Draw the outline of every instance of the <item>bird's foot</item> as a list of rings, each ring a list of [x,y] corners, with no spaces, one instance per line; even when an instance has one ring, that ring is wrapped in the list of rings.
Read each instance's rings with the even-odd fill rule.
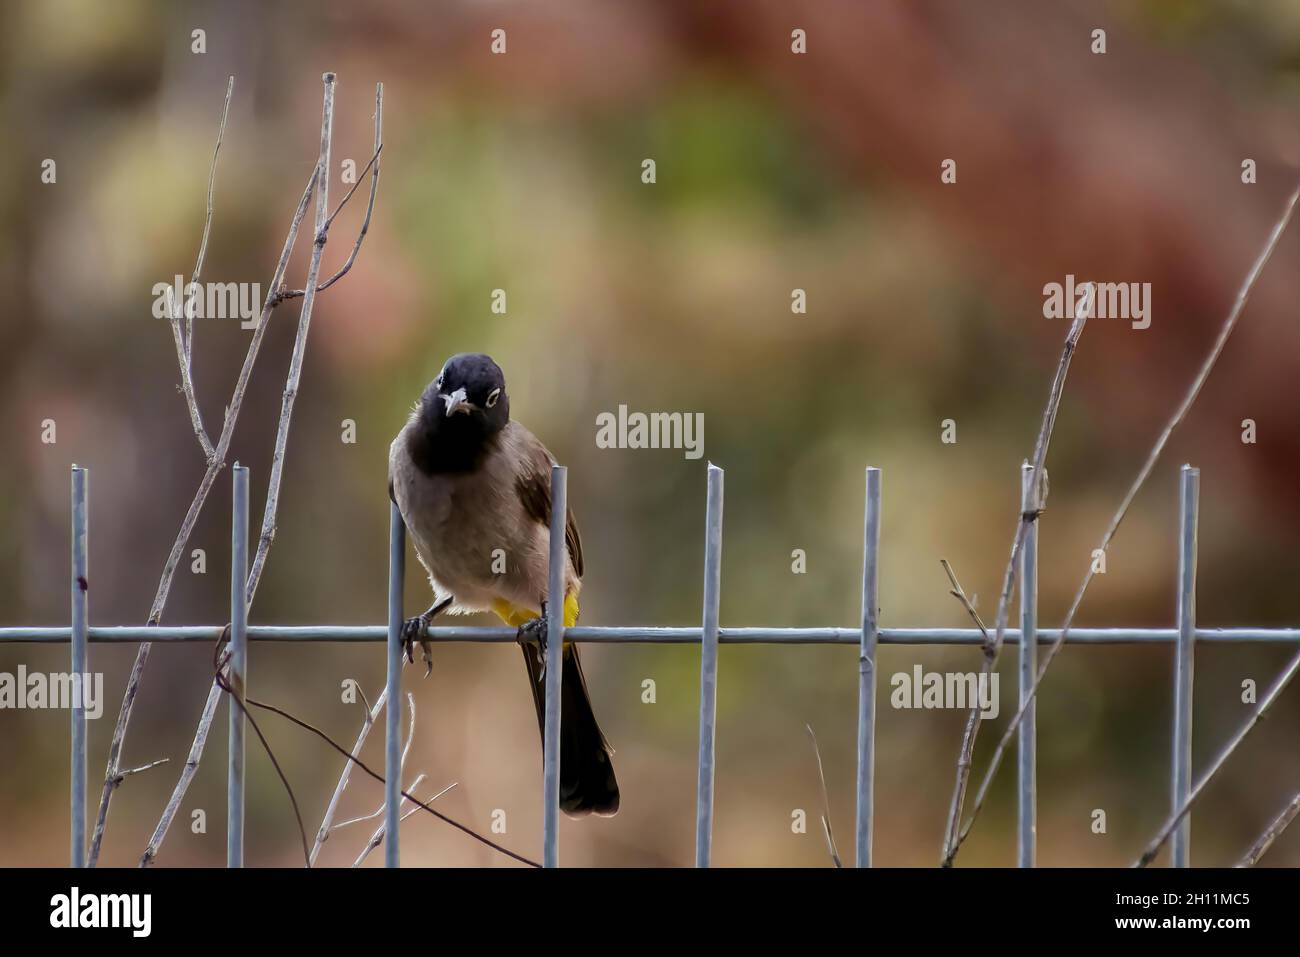
[[[548,624],[547,617],[547,604],[544,600],[541,604],[541,615],[520,625],[517,632],[517,641],[521,644],[534,644],[538,647],[541,666],[539,673],[539,682],[543,680],[546,673]]]
[[[427,612],[404,621],[401,633],[405,661],[414,664],[414,642],[418,640],[422,649],[422,653],[426,666],[426,678],[431,674],[433,661],[432,656],[431,646],[425,635],[432,616]]]
[[[431,647],[426,632],[433,618],[453,604],[454,596],[448,595],[436,601],[423,613],[413,618],[404,621],[401,632],[405,661],[414,664],[413,643],[418,640],[421,646],[426,667],[425,679],[431,674],[433,661]]]

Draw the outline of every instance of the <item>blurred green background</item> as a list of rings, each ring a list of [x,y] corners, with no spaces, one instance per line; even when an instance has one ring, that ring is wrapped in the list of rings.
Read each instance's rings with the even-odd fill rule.
[[[1042,318],[1042,285],[1076,277],[1152,283],[1152,327],[1093,321],[1075,360],[1049,461],[1053,494],[1041,527],[1040,622],[1057,627],[1110,515],[1191,378],[1294,183],[1300,159],[1300,3],[1265,2],[658,2],[92,3],[57,0],[3,5],[0,102],[0,624],[67,623],[68,466],[89,466],[91,623],[143,624],[170,544],[205,466],[190,429],[167,324],[151,317],[152,286],[192,269],[226,76],[236,76],[204,279],[266,284],[318,145],[322,71],[338,72],[332,198],[342,196],[341,163],[370,158],[374,83],[385,83],[383,174],[372,228],[352,273],[318,299],[287,457],[276,541],[250,617],[254,623],[381,623],[385,614],[387,446],[426,383],[454,351],[489,351],[507,373],[514,411],[566,465],[587,556],[583,624],[698,624],[706,466],[675,451],[598,450],[595,415],[617,409],[703,412],[706,458],[727,469],[722,624],[853,627],[860,614],[863,466],[885,470],[880,596],[885,627],[967,625],[938,564],[946,557],[991,621],[1017,511],[1019,463],[1029,453],[1066,324]],[[1215,374],[1124,525],[1078,619],[1079,625],[1173,625],[1178,464],[1202,466],[1199,624],[1295,626],[1300,447],[1297,237],[1284,238]],[[827,866],[816,765],[805,724],[818,732],[840,852],[852,859],[856,649],[729,646],[720,653],[714,863]],[[1040,864],[1126,865],[1168,813],[1173,648],[1071,646],[1052,669],[1039,705]],[[689,865],[693,852],[699,657],[692,647],[593,646],[583,652],[597,714],[614,747],[624,803],[617,818],[562,823],[561,860],[570,865]],[[424,771],[443,811],[486,833],[501,809],[510,848],[540,856],[540,752],[519,652],[507,646],[447,645],[428,681],[406,675],[420,718],[407,776]],[[899,670],[976,670],[978,650],[883,648],[875,851],[881,865],[936,864],[964,713],[891,710],[884,678]],[[210,648],[155,646],[126,743],[124,767],[170,756],[171,764],[127,780],[113,801],[102,861],[134,865],[178,775],[210,682]],[[0,864],[63,864],[67,846],[67,713],[0,712]],[[1193,814],[1193,863],[1231,864],[1300,786],[1300,691],[1291,690]],[[339,700],[345,678],[376,694],[384,677],[379,645],[253,646],[249,688],[351,742],[362,711]],[[1269,684],[1289,648],[1204,646],[1196,653],[1195,766],[1199,770],[1248,714],[1240,683]],[[228,457],[250,466],[258,522],[299,300],[275,312]],[[207,551],[207,575],[180,567],[164,621],[220,624],[228,619],[229,472],[221,476],[189,546]],[[159,864],[223,864],[225,707]],[[248,862],[300,864],[295,820],[270,764],[250,736]],[[341,765],[322,743],[271,716],[261,719],[314,832]],[[250,334],[233,321],[197,321],[194,372],[206,423],[216,433]],[[514,865],[422,814],[403,825],[404,864]],[[1009,865],[1015,859],[1010,764],[958,864]],[[89,737],[93,802],[134,647],[92,645],[108,700]],[[0,647],[0,670],[66,668],[66,648]],[[363,190],[334,224],[324,269],[342,263],[364,211]],[[373,825],[336,832],[322,862],[351,864]],[[382,790],[356,774],[342,816],[377,808]],[[1014,649],[1002,658],[1002,725],[1015,708]],[[1288,833],[1264,862],[1300,864],[1300,834]],[[407,610],[423,609],[428,589],[411,559]],[[308,243],[300,238],[289,285],[303,284]],[[492,29],[507,30],[507,54],[489,54]],[[1258,444],[1241,443],[1241,419],[1257,420]],[[791,314],[792,289],[807,290],[808,314]],[[958,421],[957,444],[939,443],[944,418]],[[808,54],[790,53],[792,29],[807,31]],[[1108,833],[1090,832],[1092,809],[1107,810]],[[957,184],[939,182],[943,159],[957,160]],[[1107,30],[1107,54],[1089,52],[1094,28]],[[494,288],[508,292],[507,315],[490,311]],[[43,159],[57,160],[57,183],[40,183]],[[44,418],[57,421],[57,444],[39,441]],[[807,574],[790,573],[794,548],[807,551]],[[190,833],[193,810],[207,811],[208,833]],[[657,183],[641,183],[642,159],[656,159]],[[792,833],[793,810],[809,813],[808,833]],[[1245,158],[1257,161],[1258,183],[1240,181]],[[206,54],[191,53],[192,30],[206,30]],[[340,441],[342,420],[357,422],[356,444]],[[977,775],[995,736],[984,729]]]

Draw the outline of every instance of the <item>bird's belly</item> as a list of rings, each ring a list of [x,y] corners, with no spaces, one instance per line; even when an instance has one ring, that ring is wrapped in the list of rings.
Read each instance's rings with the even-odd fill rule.
[[[545,589],[545,574],[538,579],[536,542],[511,541],[498,525],[500,505],[474,501],[474,491],[452,477],[423,476],[420,482],[396,483],[394,489],[417,555],[428,574],[432,588],[441,596],[453,596],[452,612],[489,611],[502,598],[520,606],[536,608]]]

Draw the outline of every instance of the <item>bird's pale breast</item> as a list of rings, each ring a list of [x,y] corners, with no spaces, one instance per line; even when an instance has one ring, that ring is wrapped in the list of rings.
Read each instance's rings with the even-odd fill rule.
[[[454,596],[453,612],[486,611],[499,598],[536,610],[546,593],[549,532],[546,527],[527,514],[517,492],[518,465],[537,453],[529,444],[541,445],[526,430],[511,423],[497,437],[476,470],[467,473],[425,474],[414,464],[407,449],[407,437],[414,424],[408,423],[390,447],[390,474],[394,496],[405,520],[411,541],[439,596]],[[577,584],[570,568],[570,590]]]

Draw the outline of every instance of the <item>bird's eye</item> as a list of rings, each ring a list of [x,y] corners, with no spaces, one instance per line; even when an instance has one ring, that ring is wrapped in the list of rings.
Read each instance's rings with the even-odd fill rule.
[[[486,407],[491,408],[495,406],[500,396],[501,389],[496,387],[488,396],[486,402]]]
[[[440,373],[434,382],[435,389],[441,390],[444,380],[444,375]]]

